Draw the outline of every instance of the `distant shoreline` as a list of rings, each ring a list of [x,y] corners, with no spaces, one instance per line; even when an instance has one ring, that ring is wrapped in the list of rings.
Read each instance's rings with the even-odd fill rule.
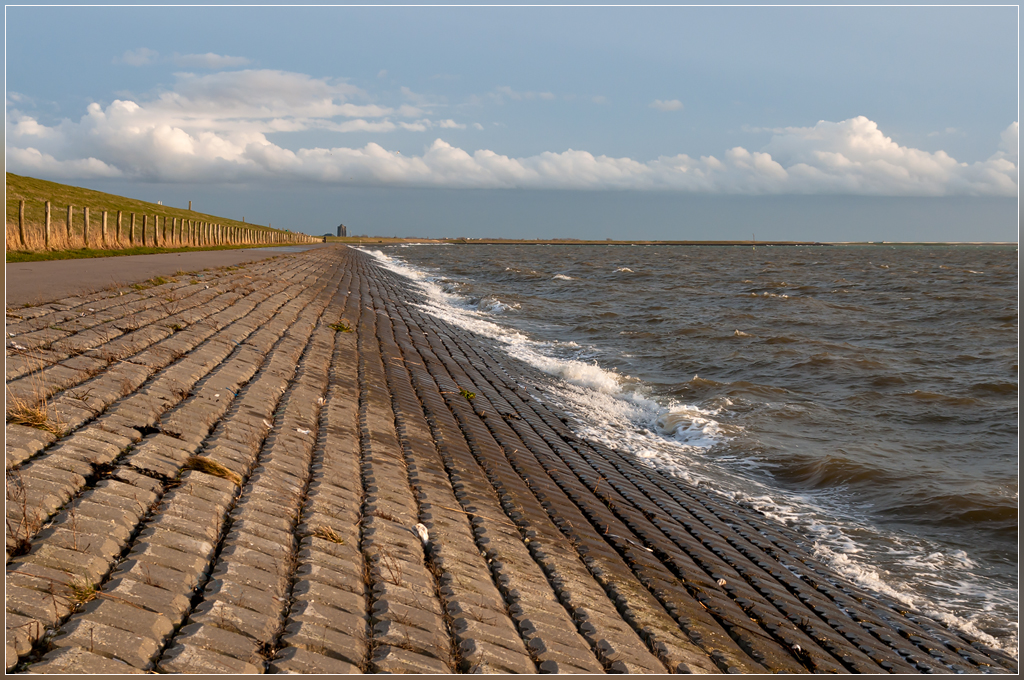
[[[870,242],[829,242],[768,240],[764,241],[740,240],[608,240],[552,239],[537,240],[525,239],[503,239],[473,238],[443,239],[364,237],[328,237],[327,244],[336,243],[350,245],[436,244],[457,245],[563,245],[576,246],[580,245],[595,246],[738,246],[742,247],[813,246],[1018,246],[1017,242],[893,242],[888,241]]]

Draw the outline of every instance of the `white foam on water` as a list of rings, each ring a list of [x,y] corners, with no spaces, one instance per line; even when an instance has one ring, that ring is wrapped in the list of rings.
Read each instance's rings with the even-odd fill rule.
[[[553,280],[574,280],[574,277],[569,276],[561,274],[557,274],[551,278],[553,278]]]
[[[439,286],[432,276],[378,250],[362,250],[378,259],[382,266],[415,282],[428,299],[423,310],[443,320],[502,343],[508,354],[562,381],[558,394],[572,405],[567,409],[612,431],[620,427],[640,428],[641,432],[662,434],[659,429],[664,430],[665,437],[695,449],[706,449],[727,439],[710,411],[703,411],[695,406],[663,405],[647,397],[644,386],[637,380],[602,367],[594,361],[589,362],[563,356],[567,351],[580,356],[582,348],[574,342],[560,343],[537,341],[518,331],[491,321],[487,310],[472,304],[465,298]]]
[[[963,550],[945,552],[922,540],[901,537],[850,517],[841,520],[818,500],[795,494],[784,495],[762,487],[763,494],[751,493],[752,489],[735,489],[724,492],[725,496],[753,507],[766,517],[797,532],[813,541],[813,557],[832,568],[836,573],[867,590],[887,596],[952,628],[960,630],[990,646],[1018,658],[1019,636],[1015,634],[1011,639],[999,639],[985,632],[978,625],[987,616],[984,611],[969,615],[960,614],[959,608],[966,603],[967,596],[989,600],[988,610],[994,609],[993,589],[975,577],[962,578],[963,572],[976,564]],[[901,567],[899,575],[880,569],[873,554],[861,547],[866,544],[887,545],[892,565]],[[939,587],[947,596],[940,600],[922,595],[918,589],[921,583]]]
[[[490,295],[477,301],[475,306],[477,310],[495,315],[504,313],[520,307],[519,303],[507,304]]]
[[[915,580],[926,579],[934,583],[950,573],[968,569],[974,563],[963,551],[947,554],[921,543],[901,546],[900,563],[905,579],[879,571],[865,545],[902,545],[900,538],[830,507],[827,498],[780,491],[742,473],[771,467],[771,463],[708,452],[731,438],[721,416],[727,400],[714,410],[676,403],[663,404],[648,397],[642,382],[598,365],[558,355],[568,352],[579,355],[581,348],[576,343],[544,342],[490,320],[488,311],[468,303],[468,299],[438,285],[435,277],[378,251],[363,251],[377,258],[384,267],[413,281],[427,298],[421,309],[443,320],[499,342],[508,354],[562,381],[557,386],[539,384],[553,403],[577,418],[570,426],[578,435],[632,455],[647,464],[696,485],[711,488],[726,497],[745,502],[776,522],[793,528],[813,541],[815,557],[855,584],[897,600],[1017,658],[1018,639],[996,639],[977,626],[985,614],[958,615],[956,601],[937,601],[916,593]],[[982,587],[948,577],[942,585],[945,592],[977,595]]]

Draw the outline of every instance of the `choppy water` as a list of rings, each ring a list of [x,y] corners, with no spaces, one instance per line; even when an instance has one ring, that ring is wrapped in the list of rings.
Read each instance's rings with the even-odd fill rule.
[[[384,264],[420,282],[429,311],[501,341],[505,350],[552,375],[548,388],[578,419],[574,429],[754,505],[816,539],[819,556],[850,578],[959,626],[1016,656],[1018,645],[1018,477],[1017,251],[1015,247],[880,247],[460,246],[391,247],[377,252]]]

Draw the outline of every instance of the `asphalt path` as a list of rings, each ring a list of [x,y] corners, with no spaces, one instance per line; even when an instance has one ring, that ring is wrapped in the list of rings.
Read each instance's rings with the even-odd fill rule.
[[[213,251],[203,251],[115,257],[43,261],[6,264],[4,289],[6,306],[37,305],[71,296],[87,294],[115,286],[129,285],[158,276],[170,276],[179,271],[193,271],[240,264],[324,246],[320,244]]]

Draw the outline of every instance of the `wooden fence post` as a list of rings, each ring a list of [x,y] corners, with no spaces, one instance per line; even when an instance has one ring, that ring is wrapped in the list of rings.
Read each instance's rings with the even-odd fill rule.
[[[122,224],[122,211],[118,210],[117,212],[116,229],[116,237],[115,244],[119,249],[121,244]]]
[[[44,249],[49,250],[51,246],[51,203],[48,201],[44,201]]]
[[[106,249],[108,242],[108,228],[107,230],[108,222],[108,213],[105,209],[102,213],[101,238],[101,247]]]
[[[88,235],[90,223],[89,207],[83,207],[83,243],[85,248],[88,248],[89,244],[89,239]]]
[[[67,240],[65,245],[66,249],[71,249],[72,245],[72,235],[73,213],[73,206],[68,204],[66,223],[66,238]]]
[[[135,237],[135,229],[136,217],[135,213],[130,213],[129,239],[129,245],[134,245]]]
[[[25,200],[23,199],[19,201],[19,214],[18,229],[21,246],[27,251],[28,247],[25,239],[24,228]]]

